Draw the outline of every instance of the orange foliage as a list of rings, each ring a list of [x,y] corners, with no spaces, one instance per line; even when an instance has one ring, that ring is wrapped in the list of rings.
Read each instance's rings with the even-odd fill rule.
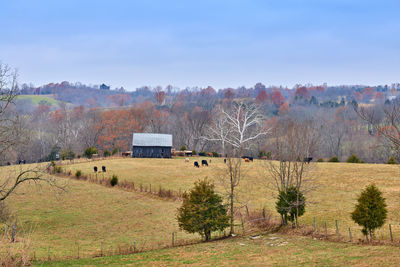
[[[289,107],[288,103],[285,102],[284,104],[280,106],[278,113],[278,115],[284,115],[288,113],[290,111],[290,107]]]
[[[311,97],[309,90],[306,87],[302,86],[304,87],[300,87],[296,90],[295,95],[295,97],[300,97],[306,99],[310,99]]]
[[[275,106],[279,108],[282,105],[286,102],[285,98],[283,96],[280,91],[277,90],[273,92],[271,96],[271,99]]]
[[[257,102],[255,103],[263,103],[268,101],[269,99],[270,101],[270,96],[268,94],[265,90],[261,90],[256,97],[255,101]]]

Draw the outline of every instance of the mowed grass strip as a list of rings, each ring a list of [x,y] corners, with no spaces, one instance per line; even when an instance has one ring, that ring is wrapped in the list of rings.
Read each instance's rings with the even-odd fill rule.
[[[388,223],[392,224],[394,236],[400,239],[400,167],[396,165],[378,164],[323,163],[312,163],[307,176],[313,179],[312,185],[314,189],[305,194],[309,201],[305,215],[301,218],[300,223],[311,226],[316,216],[317,227],[322,231],[326,222],[328,228],[335,228],[335,220],[338,220],[339,231],[347,235],[348,227],[352,227],[355,238],[363,238],[357,235],[359,227],[352,222],[350,215],[354,208],[358,194],[368,184],[375,183],[383,193],[388,205],[388,217],[387,224],[376,235],[380,238],[389,238]],[[114,159],[63,166],[74,173],[78,168],[86,174],[93,174],[93,166],[107,166],[107,176],[115,174],[122,180],[134,181],[138,189],[140,183],[148,188],[151,183],[153,190],[161,187],[177,191],[190,189],[196,180],[207,177],[216,183],[218,191],[225,195],[225,191],[220,182],[220,178],[225,172],[225,165],[222,158],[212,158],[209,167],[203,167],[197,168],[193,167],[193,161],[210,160],[210,158],[192,157],[189,163],[185,163],[183,158],[165,159],[134,159],[130,158],[120,159]],[[273,180],[266,170],[267,161],[256,160],[249,163],[243,162],[243,177],[238,188],[239,200],[243,203],[248,203],[250,209],[259,209],[266,207],[278,215],[275,211],[276,193],[273,189]],[[310,188],[310,184],[305,186]],[[98,174],[100,178],[102,174]]]
[[[165,249],[136,254],[89,259],[63,261],[50,263],[37,263],[37,266],[126,266],[185,266],[189,265],[198,266],[398,266],[400,262],[400,248],[391,246],[372,246],[354,245],[317,240],[305,237],[271,234],[256,239],[244,238],[237,238],[188,246]]]
[[[165,201],[142,194],[120,190],[86,182],[62,178],[58,178],[61,184],[67,182],[66,193],[59,194],[47,185],[43,184],[39,187],[33,184],[25,184],[13,195],[6,201],[18,221],[18,236],[19,240],[26,238],[30,239],[37,258],[47,258],[50,250],[51,258],[77,257],[79,248],[80,257],[88,257],[100,252],[101,242],[103,242],[104,253],[108,253],[112,250],[117,251],[118,246],[131,246],[135,241],[137,249],[157,248],[171,243],[171,233],[179,231],[175,215],[180,202]],[[197,240],[200,237],[179,232],[176,239]],[[6,167],[1,169],[10,171],[13,167]]]

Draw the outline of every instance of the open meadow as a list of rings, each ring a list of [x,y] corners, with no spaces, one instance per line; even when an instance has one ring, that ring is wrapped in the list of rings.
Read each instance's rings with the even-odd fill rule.
[[[300,237],[287,235],[271,234],[264,236],[260,236],[256,239],[248,238],[235,238],[218,241],[187,246],[152,251],[136,254],[115,256],[91,259],[71,260],[41,264],[37,262],[37,266],[121,266],[125,265],[132,266],[186,266],[190,265],[197,266],[383,266],[397,266],[400,261],[400,248],[391,246],[367,246],[316,240],[306,237]]]
[[[181,201],[162,198],[143,192],[133,192],[69,178],[57,177],[59,182],[67,185],[67,192],[58,193],[44,184],[39,187],[32,184],[24,184],[6,201],[18,222],[18,230],[17,241],[29,240],[31,244],[30,252],[38,259],[52,259],[52,260],[100,255],[102,245],[104,254],[111,253],[118,254],[120,250],[135,245],[138,250],[163,247],[171,244],[171,233],[176,231],[178,241],[198,241],[200,237],[179,231],[176,219],[176,210]],[[302,225],[312,226],[314,216],[316,217],[318,230],[323,233],[323,226],[326,221],[330,235],[335,233],[335,220],[338,220],[339,230],[346,242],[348,227],[352,228],[353,242],[362,237],[358,227],[351,221],[350,216],[360,190],[370,183],[374,183],[382,190],[388,205],[388,219],[386,225],[376,233],[378,239],[389,240],[388,223],[392,224],[394,238],[396,243],[400,240],[399,211],[400,203],[399,167],[394,165],[376,164],[313,163],[309,173],[314,179],[315,189],[305,195],[310,202],[306,209],[306,214],[299,220]],[[220,182],[220,177],[224,175],[224,164],[222,158],[212,158],[209,167],[193,168],[193,161],[202,159],[193,157],[188,164],[182,158],[166,159],[146,159],[116,158],[63,165],[64,170],[74,172],[79,169],[86,175],[93,175],[93,167],[105,165],[107,169],[106,176],[118,175],[120,182],[125,180],[134,181],[137,187],[141,184],[149,189],[150,183],[154,191],[161,186],[166,189],[181,191],[191,188],[196,180],[207,177],[216,183],[218,191],[224,194],[224,189]],[[272,180],[264,172],[266,161],[256,160],[252,163],[243,163],[244,176],[238,189],[240,202],[247,202],[251,211],[265,207],[272,215],[277,217],[274,207],[275,203],[275,194],[267,182]],[[162,251],[129,256],[132,261],[146,265],[152,259],[162,258],[160,265],[183,264],[189,258],[185,256],[186,247],[166,252],[182,254],[181,258],[177,256],[177,262],[167,260],[176,256],[162,256]],[[309,239],[304,239],[311,248],[298,251],[301,241],[294,241],[295,237],[291,237],[293,253],[306,257],[291,258],[289,263],[319,263],[318,258],[309,256],[315,249],[332,246],[322,241],[315,242]],[[359,259],[359,255],[377,249],[385,250],[388,248],[374,248],[337,244],[325,252],[331,254],[326,263],[335,258],[334,254],[351,247],[356,255],[350,254],[342,259]],[[247,250],[249,256],[273,262],[273,253],[262,256],[256,256],[270,247],[256,246],[253,252]],[[232,260],[236,259],[236,249],[237,241],[223,241]],[[188,248],[189,254],[196,258],[197,249],[212,250],[205,245]],[[1,167],[1,176],[6,175],[19,166]],[[117,261],[125,259],[120,257],[103,258],[112,265]],[[211,257],[208,261],[196,263],[213,264]],[[241,232],[241,227],[237,226],[237,231]],[[211,243],[219,247],[219,243]],[[98,173],[99,178],[104,174]]]
[[[382,190],[388,206],[388,217],[387,224],[376,235],[381,238],[388,238],[388,224],[391,224],[397,238],[400,239],[400,169],[399,165],[377,164],[325,163],[311,163],[307,176],[313,179],[305,187],[314,188],[305,194],[309,202],[304,216],[300,217],[300,223],[311,226],[315,216],[318,229],[322,229],[326,221],[327,228],[335,228],[335,220],[338,220],[339,228],[346,232],[349,227],[359,229],[357,225],[352,222],[350,215],[354,208],[357,197],[362,189],[372,182]],[[226,192],[220,181],[225,172],[225,166],[222,158],[206,158],[211,162],[208,167],[194,168],[193,161],[201,161],[202,157],[194,157],[186,164],[183,158],[165,159],[134,159],[130,158],[99,161],[64,166],[65,170],[73,172],[79,169],[85,174],[93,174],[93,166],[107,166],[108,176],[115,174],[122,180],[134,181],[137,187],[141,184],[147,187],[151,184],[154,189],[161,187],[177,191],[190,189],[196,180],[206,177],[215,182],[218,191],[222,194]],[[268,172],[268,161],[257,160],[246,164],[243,160],[243,177],[238,188],[239,202],[248,204],[250,210],[259,209],[265,207],[277,216],[275,211],[276,193],[272,186],[273,180]]]

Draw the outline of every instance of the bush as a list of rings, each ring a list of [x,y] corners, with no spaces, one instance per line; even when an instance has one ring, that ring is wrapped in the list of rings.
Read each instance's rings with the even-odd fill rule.
[[[197,151],[196,150],[192,150],[192,155],[197,155]]]
[[[287,224],[287,221],[294,222],[297,224],[297,219],[305,213],[305,198],[301,191],[300,193],[295,186],[291,186],[285,190],[287,191],[282,191],[279,193],[278,200],[276,203],[276,209],[281,215],[283,219],[283,224]],[[299,201],[296,200],[298,196]]]
[[[319,162],[324,162],[324,159],[322,158],[320,158],[316,161]]]
[[[77,170],[75,173],[75,177],[79,179],[82,175],[82,171],[81,170]]]
[[[340,162],[337,156],[334,156],[327,161],[329,162]]]
[[[355,155],[353,154],[345,161],[348,163],[360,163],[360,159]]]
[[[393,156],[392,156],[388,159],[387,164],[397,164],[397,162]]]
[[[180,147],[180,151],[184,151],[188,149],[185,147],[187,146],[183,145]]]
[[[70,160],[75,158],[75,153],[73,151],[69,150],[63,150],[60,155],[61,159],[63,160],[70,159]]]
[[[54,172],[57,173],[61,173],[62,171],[62,167],[60,166],[54,166]]]
[[[113,155],[117,154],[119,150],[117,149],[119,148],[113,148],[112,152],[112,156]]]
[[[199,156],[206,156],[207,154],[207,152],[203,151],[202,150],[199,154]]]
[[[111,152],[107,150],[106,149],[103,153],[104,158],[105,157],[109,157],[111,154]]]
[[[213,151],[214,152],[211,152],[213,157],[219,157],[219,154],[217,152]]]
[[[98,154],[98,150],[94,147],[89,147],[87,148],[86,148],[83,154],[84,156],[88,158],[92,158],[93,153],[94,154]]]
[[[198,233],[205,238],[206,241],[210,240],[212,231],[222,231],[229,226],[229,217],[227,214],[227,208],[222,203],[222,197],[215,193],[214,189],[214,185],[208,182],[206,179],[196,182],[194,188],[188,193],[183,193],[183,204],[178,210],[177,218],[180,229],[181,229],[190,233]]]
[[[368,235],[372,241],[372,239],[375,229],[380,228],[385,223],[387,212],[385,200],[382,196],[382,192],[373,184],[371,184],[364,189],[359,196],[357,205],[351,215],[353,221],[363,227],[362,232],[368,240]]]
[[[113,186],[114,186],[118,184],[118,176],[117,175],[113,175],[111,180],[110,181],[110,185]]]

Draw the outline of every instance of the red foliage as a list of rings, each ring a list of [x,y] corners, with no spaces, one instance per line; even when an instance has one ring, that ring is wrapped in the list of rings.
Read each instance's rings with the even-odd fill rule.
[[[290,110],[290,108],[288,104],[288,103],[285,102],[285,103],[280,106],[278,113],[278,115],[283,115],[287,114]]]
[[[279,108],[282,105],[286,102],[285,98],[283,96],[280,91],[277,90],[273,92],[271,96],[271,99],[275,106]]]
[[[270,96],[268,94],[265,90],[261,90],[256,97],[255,101],[257,102],[255,103],[264,103],[270,100]]]
[[[365,100],[370,100],[374,98],[376,93],[374,89],[375,88],[367,87],[365,88],[364,88],[362,92],[363,98]]]
[[[354,93],[356,100],[361,101],[363,99],[363,95],[361,93],[357,92]]]
[[[300,87],[296,90],[295,95],[295,97],[300,97],[306,99],[310,99],[311,97],[309,90],[306,87],[302,86],[304,87]]]
[[[223,98],[228,99],[230,100],[234,98],[235,94],[234,89],[230,88],[229,88],[225,91],[224,96],[225,97]]]
[[[384,94],[381,92],[377,92],[375,96],[375,101],[383,101],[384,99]]]
[[[158,105],[162,105],[164,102],[166,94],[164,91],[159,91],[155,93],[155,98],[158,104]]]

